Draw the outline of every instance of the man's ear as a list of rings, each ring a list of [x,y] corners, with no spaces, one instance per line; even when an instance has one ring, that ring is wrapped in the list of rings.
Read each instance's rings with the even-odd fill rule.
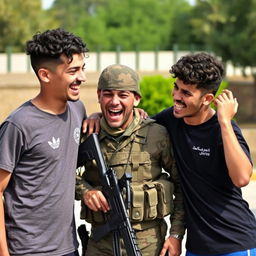
[[[135,93],[134,96],[134,105],[133,103],[134,107],[137,107],[139,104],[141,99],[141,95],[140,97],[139,95]]]
[[[38,71],[38,76],[40,79],[42,81],[46,83],[48,83],[50,80],[50,76],[49,72],[50,73],[48,69],[42,68],[41,67]]]
[[[204,100],[203,104],[207,106],[208,105],[210,105],[213,101],[215,97],[214,96],[212,93],[208,93],[204,95]]]
[[[99,104],[100,98],[101,90],[97,89],[97,92],[98,102]]]

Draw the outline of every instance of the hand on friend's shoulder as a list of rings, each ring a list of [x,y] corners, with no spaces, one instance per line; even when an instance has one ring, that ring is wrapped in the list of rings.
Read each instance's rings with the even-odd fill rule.
[[[83,133],[87,133],[89,135],[93,133],[97,133],[98,134],[100,130],[100,120],[102,116],[102,113],[100,112],[97,112],[93,113],[84,120],[82,126],[82,131]]]

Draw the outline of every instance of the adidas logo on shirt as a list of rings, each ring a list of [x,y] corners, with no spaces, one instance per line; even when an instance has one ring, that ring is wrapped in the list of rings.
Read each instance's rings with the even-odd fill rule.
[[[60,144],[60,138],[54,139],[56,138],[52,137],[52,141],[48,141],[48,144],[54,149],[55,149],[59,148]]]

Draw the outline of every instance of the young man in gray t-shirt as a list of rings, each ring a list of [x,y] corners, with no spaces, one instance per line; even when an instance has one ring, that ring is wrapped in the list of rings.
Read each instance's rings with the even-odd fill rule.
[[[36,34],[33,39],[27,42],[27,52],[31,58],[31,63],[40,83],[40,92],[35,98],[23,104],[4,121],[0,129],[0,197],[5,199],[0,204],[0,256],[19,255],[55,256],[72,255],[78,255],[77,249],[78,245],[76,234],[74,218],[74,210],[75,173],[81,125],[85,117],[85,108],[79,100],[79,91],[81,83],[85,81],[84,66],[84,54],[87,50],[85,45],[80,38],[61,29],[47,30],[40,34]]]

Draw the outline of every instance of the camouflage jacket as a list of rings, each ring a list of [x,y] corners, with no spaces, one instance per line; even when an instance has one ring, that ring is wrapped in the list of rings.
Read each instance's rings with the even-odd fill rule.
[[[183,235],[185,230],[184,225],[184,215],[182,195],[179,178],[173,156],[172,146],[167,132],[165,128],[157,124],[151,119],[141,120],[137,126],[131,129],[127,128],[123,135],[117,138],[110,136],[103,129],[99,135],[100,146],[107,164],[114,169],[119,179],[125,172],[132,173],[132,179],[131,183],[132,191],[132,205],[130,213],[130,217],[133,228],[139,230],[151,227],[159,220],[170,214],[171,227],[170,234],[176,234]],[[83,194],[90,189],[101,188],[99,181],[99,176],[96,168],[93,162],[88,162],[86,166],[78,171],[76,186],[76,200],[83,200]],[[93,212],[82,202],[81,218],[94,225],[104,221],[103,213],[99,212]]]

